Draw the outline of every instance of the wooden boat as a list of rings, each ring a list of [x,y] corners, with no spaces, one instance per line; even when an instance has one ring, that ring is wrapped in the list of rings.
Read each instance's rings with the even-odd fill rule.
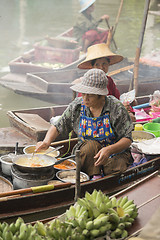
[[[64,111],[68,105],[58,105],[56,106],[45,107],[39,108],[23,109],[15,110],[11,110],[7,112],[10,124],[10,127],[2,128],[0,130],[0,154],[5,154],[9,152],[14,152],[15,147],[17,140],[19,143],[19,150],[20,152],[26,145],[34,144],[38,141],[42,141],[46,133],[50,126],[50,119],[53,117],[60,116]],[[157,89],[158,85],[152,83],[148,86],[150,86],[150,90],[149,95],[138,97],[136,99],[137,105],[141,104],[148,103],[150,99],[150,94],[154,92],[152,91]],[[57,141],[66,139],[66,136],[59,136]],[[146,113],[148,114],[151,108],[146,108]],[[147,121],[146,119],[142,121],[137,123],[143,123]],[[72,138],[77,137],[73,134]]]
[[[151,174],[140,181],[139,181],[119,192],[111,196],[111,197],[115,197],[118,199],[121,197],[129,196],[128,197],[129,200],[134,200],[134,202],[137,206],[138,210],[138,216],[131,227],[127,229],[129,234],[130,235],[126,238],[128,239],[132,237],[136,237],[140,234],[150,221],[157,212],[157,208],[160,204],[160,198],[159,187],[160,179],[158,173],[158,171],[156,171],[152,174]],[[59,216],[41,220],[43,223],[47,223],[54,219],[55,218],[63,219],[65,214],[65,213]],[[104,239],[102,240],[109,239],[104,237],[98,238],[99,239]],[[141,193],[146,192],[145,196]],[[35,222],[31,223],[35,225]],[[158,227],[158,222],[157,224],[157,229]]]
[[[17,194],[15,191],[16,196],[7,196],[4,198],[0,198],[0,221],[7,221],[9,222],[15,220],[18,216],[22,216],[26,221],[34,221],[39,219],[52,217],[58,215],[62,213],[74,202],[75,191],[75,187],[76,186],[72,185],[65,188],[52,190],[47,192],[32,194],[34,193],[24,194]],[[136,181],[150,174],[159,169],[160,163],[160,155],[151,155],[149,161],[147,162],[132,168],[130,168],[125,172],[121,174],[106,176],[104,178],[94,181],[88,181],[81,184],[81,191],[82,197],[86,191],[93,191],[93,189],[101,189],[104,193],[108,194],[112,194],[125,188],[132,184]],[[31,141],[30,144],[36,144],[37,138],[42,139],[47,129],[41,129],[50,119],[55,113],[56,116],[61,114],[67,106],[58,106],[54,108],[46,108],[14,111],[9,111],[8,114],[13,125],[12,129],[16,129],[20,134],[22,130],[24,135],[24,136]],[[64,148],[60,150],[60,157],[66,153],[70,154],[73,147],[77,142],[77,138],[71,138],[70,141],[66,139],[51,143],[55,147],[60,145],[64,145]],[[33,118],[37,119],[36,123],[38,126],[36,130],[34,126],[30,124],[34,121],[28,121]],[[15,138],[15,142],[9,150],[13,153],[15,146],[16,141],[20,139]],[[22,153],[25,146],[21,144],[17,150]],[[1,148],[4,150],[4,147]]]
[[[26,79],[22,81],[18,78],[10,80],[5,79],[1,79],[0,82],[1,85],[10,89],[19,94],[26,95],[31,97],[40,99],[51,103],[58,104],[67,104],[71,102],[73,98],[73,93],[70,88],[72,81],[82,76],[87,70],[82,70],[75,68],[77,69],[68,69],[62,71],[60,70],[49,72],[26,73]],[[159,88],[160,82],[160,68],[158,67],[146,65],[147,64],[140,64],[139,73],[140,71],[139,78],[138,92],[137,96],[141,96],[146,95],[152,93]],[[111,66],[110,71],[108,75],[112,76],[121,94],[128,91],[130,84],[132,80],[133,72],[133,63],[125,59],[125,60],[118,64]]]
[[[24,189],[19,189],[22,191],[17,193],[16,189],[10,193],[7,193],[4,198],[0,197],[0,222],[5,221],[10,222],[15,220],[20,215],[26,222],[35,221],[39,219],[49,218],[63,213],[70,205],[74,203],[75,191],[75,185],[73,184],[64,188],[62,184],[61,188],[39,193],[25,193]],[[127,169],[124,173],[120,174],[106,176],[100,179],[93,181],[89,181],[81,183],[81,197],[83,197],[86,191],[92,192],[94,189],[101,190],[106,194],[110,195],[125,188],[129,186],[135,182],[152,173],[159,169],[160,163],[160,156],[152,156],[152,159],[142,164],[132,168]],[[68,144],[69,143],[61,141],[53,144],[57,146],[63,142],[67,150]],[[60,153],[63,154],[65,149]],[[72,144],[75,143],[73,139]]]

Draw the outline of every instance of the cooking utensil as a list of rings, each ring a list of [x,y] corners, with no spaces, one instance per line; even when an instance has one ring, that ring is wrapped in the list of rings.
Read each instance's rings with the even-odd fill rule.
[[[56,151],[64,147],[64,145],[60,146],[59,146],[53,149],[52,149],[42,155],[47,155],[52,152]]]
[[[35,155],[33,159],[32,160],[31,154],[20,154],[22,155],[17,155],[13,157],[13,164],[15,164],[20,171],[25,172],[39,172],[43,171],[43,172],[47,171],[52,168],[55,162],[57,161],[56,158],[48,156],[49,155]]]
[[[10,154],[6,155],[4,155],[0,157],[2,171],[5,175],[10,176],[11,176],[11,167],[13,163],[12,162],[12,158]]]
[[[15,151],[15,155],[17,155],[18,148],[18,144],[20,143],[16,142]]]
[[[61,159],[56,161],[53,165],[53,166],[61,163],[65,160],[72,158],[75,158],[75,155],[72,155],[62,158]]]

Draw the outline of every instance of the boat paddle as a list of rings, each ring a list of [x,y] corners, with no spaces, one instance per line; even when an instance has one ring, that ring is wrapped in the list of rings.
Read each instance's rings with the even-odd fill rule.
[[[0,193],[0,198],[8,196],[16,195],[20,194],[33,193],[38,193],[50,191],[56,189],[54,190],[68,187],[72,186],[71,185],[71,183],[67,182],[68,183],[54,184],[56,185],[52,184],[51,184],[39,186],[32,187],[23,189],[19,189],[12,191]]]

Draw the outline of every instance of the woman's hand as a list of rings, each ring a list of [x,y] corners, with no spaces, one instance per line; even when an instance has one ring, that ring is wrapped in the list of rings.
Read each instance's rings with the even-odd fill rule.
[[[39,142],[37,142],[35,152],[38,152],[42,150],[47,150],[49,148],[49,144],[45,143],[47,142],[41,141]]]
[[[101,19],[103,20],[107,19],[105,20],[109,20],[109,15],[105,15],[101,16]]]
[[[97,161],[95,162],[95,166],[104,165],[112,153],[111,154],[111,150],[110,146],[106,146],[108,147],[103,147],[95,156],[94,158],[97,158]]]

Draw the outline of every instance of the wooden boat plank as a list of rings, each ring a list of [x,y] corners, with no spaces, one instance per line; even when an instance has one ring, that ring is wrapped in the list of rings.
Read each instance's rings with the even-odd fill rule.
[[[1,128],[0,135],[0,148],[1,152],[9,151],[15,148],[17,141],[19,144],[19,148],[24,148],[26,146],[32,144],[30,143],[34,144],[35,142],[34,140],[28,137],[21,132],[14,128],[10,127],[6,128]]]
[[[39,131],[43,131],[41,130],[47,131],[49,129],[50,125],[50,123],[46,121],[37,114],[29,114],[21,113],[17,113],[18,117],[19,117],[33,128],[35,128]]]

